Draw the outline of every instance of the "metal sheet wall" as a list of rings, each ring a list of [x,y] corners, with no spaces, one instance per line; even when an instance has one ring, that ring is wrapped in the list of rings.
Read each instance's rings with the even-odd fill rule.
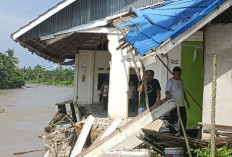
[[[131,7],[140,8],[158,3],[159,2],[163,0],[77,0],[71,4],[41,23],[21,36],[20,37],[22,41],[25,41],[42,36],[53,34],[59,31],[65,30],[73,27],[89,23],[89,22],[110,16],[116,15],[121,13],[128,12],[130,8]]]

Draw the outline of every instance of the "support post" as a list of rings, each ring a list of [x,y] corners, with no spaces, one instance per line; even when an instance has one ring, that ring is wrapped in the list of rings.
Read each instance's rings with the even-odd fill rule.
[[[58,108],[58,113],[67,115],[66,107],[65,104],[57,104]]]
[[[149,102],[147,90],[147,84],[146,75],[145,77],[146,73],[145,68],[143,63],[142,62],[143,75],[144,75],[143,78],[145,75],[144,82],[144,89],[145,97],[146,105],[146,109],[149,110]]]
[[[78,76],[79,70],[78,72],[79,66],[78,67],[79,63],[78,61],[79,59],[79,53],[76,53],[75,58],[75,66],[74,79],[73,94],[73,105],[75,112],[76,116],[76,120],[79,121],[80,121],[81,117],[80,119],[80,114],[77,103],[78,95]]]
[[[215,114],[216,98],[216,79],[217,75],[216,70],[217,63],[216,65],[217,61],[217,57],[218,56],[214,55],[213,62],[213,74],[212,89],[212,100],[211,115],[211,154],[212,152],[211,157],[215,157]]]
[[[77,103],[78,95],[78,76],[79,70],[78,72],[79,65],[78,67],[79,61],[78,63],[79,57],[79,53],[76,53],[75,58],[75,64],[74,79],[73,94],[73,103],[76,104]]]
[[[71,110],[72,114],[72,120],[75,122],[77,122],[77,119],[75,109],[73,102],[71,102],[70,105]]]

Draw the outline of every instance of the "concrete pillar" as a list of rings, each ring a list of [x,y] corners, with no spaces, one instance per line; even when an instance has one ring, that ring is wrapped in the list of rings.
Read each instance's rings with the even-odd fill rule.
[[[202,122],[209,124],[211,123],[211,115],[212,93],[212,73],[213,57],[215,53],[217,56],[217,84],[216,107],[216,125],[224,125],[231,126],[231,120],[232,116],[231,115],[232,109],[231,105],[232,103],[232,99],[231,95],[232,91],[232,55],[231,51],[232,47],[232,29],[231,31],[232,24],[231,23],[227,24],[220,24],[210,25],[207,29],[205,33],[205,47],[206,45],[204,60],[204,67],[205,71],[204,78],[204,82],[203,105],[203,109]],[[206,134],[203,134],[202,137],[204,139],[210,136]]]
[[[109,51],[111,54],[111,63],[109,87],[109,91],[108,112],[108,116],[114,118],[114,117],[127,118],[128,116],[128,94],[129,68],[133,66],[133,62],[127,62],[127,58],[130,57],[126,52],[126,50],[121,50],[121,49],[117,51],[116,48],[121,44],[117,41],[123,36],[120,36],[116,33],[109,33],[108,36],[109,44],[108,42]]]
[[[78,62],[79,58],[79,53],[76,53],[75,58],[75,64],[74,79],[73,94],[73,102],[75,110],[76,118],[77,121],[80,121],[80,115],[79,110],[77,105],[78,93],[78,79],[79,69],[78,71],[79,67],[79,60]],[[74,114],[74,110],[72,109],[73,114]]]
[[[79,53],[76,53],[75,58],[75,64],[74,79],[73,94],[73,101],[75,105],[77,101],[77,100],[78,92],[77,94],[78,90],[78,73],[79,73],[78,68],[79,66],[78,65],[79,61],[78,63],[79,55]]]

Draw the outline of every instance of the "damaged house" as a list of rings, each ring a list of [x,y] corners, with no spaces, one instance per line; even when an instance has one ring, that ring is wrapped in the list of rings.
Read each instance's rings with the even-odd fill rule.
[[[232,47],[232,0],[195,0],[191,1],[183,0],[152,1],[132,0],[125,1],[119,0],[65,0],[60,3],[11,35],[11,37],[22,46],[41,57],[50,61],[64,65],[75,65],[75,70],[73,96],[73,104],[90,104],[95,105],[99,100],[99,93],[101,85],[104,80],[109,80],[108,116],[112,118],[128,118],[128,101],[129,81],[132,79],[138,81],[142,67],[142,62],[146,69],[153,69],[155,72],[155,76],[159,81],[161,85],[161,98],[165,97],[165,88],[166,80],[172,76],[169,70],[176,66],[180,66],[183,70],[183,78],[191,105],[191,109],[187,111],[188,113],[188,121],[187,128],[192,129],[198,127],[198,122],[202,123],[203,129],[209,129],[212,97],[212,65],[213,55],[217,55],[218,59],[217,64],[217,91],[216,114],[216,124],[231,129],[231,107],[232,99],[230,95],[232,91],[232,55],[231,51]],[[91,154],[99,155],[114,147],[118,149],[121,142],[125,141],[131,134],[135,138],[135,134],[142,133],[140,128],[144,127],[167,112],[174,108],[174,103],[167,102],[150,112],[147,111],[131,120],[129,125],[125,126],[121,129],[115,131],[112,135],[101,140],[97,143],[81,153],[80,156],[91,156]],[[202,139],[207,139],[209,134],[202,134]],[[127,148],[129,149],[135,147],[137,143],[134,145]]]

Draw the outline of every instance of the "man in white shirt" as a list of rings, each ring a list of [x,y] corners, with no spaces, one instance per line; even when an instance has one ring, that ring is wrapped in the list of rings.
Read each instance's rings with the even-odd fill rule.
[[[173,68],[173,77],[168,80],[167,79],[166,88],[166,99],[170,99],[171,97],[176,103],[178,99],[178,102],[180,109],[181,118],[184,125],[185,130],[186,128],[187,118],[186,109],[184,104],[184,100],[186,101],[188,109],[190,108],[190,105],[188,100],[184,91],[184,84],[182,79],[181,78],[181,68],[177,66]],[[170,134],[175,134],[176,132],[175,128],[173,127],[175,122],[177,119],[177,107],[170,112],[170,114],[169,123],[172,125],[169,125],[169,130]],[[180,128],[180,135],[184,135],[183,134],[181,127]]]

